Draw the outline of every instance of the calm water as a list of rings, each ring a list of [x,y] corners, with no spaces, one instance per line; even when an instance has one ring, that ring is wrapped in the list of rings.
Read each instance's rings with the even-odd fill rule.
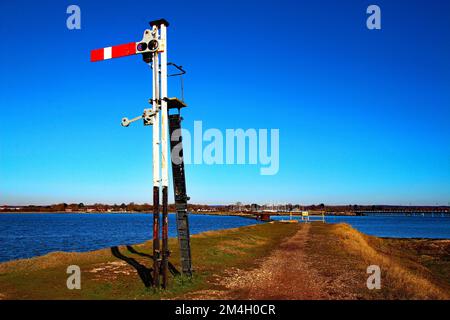
[[[381,237],[406,238],[422,238],[445,239],[450,239],[450,217],[408,216],[326,216],[324,220],[328,223],[347,223],[356,229],[366,234]],[[290,217],[286,216],[284,217],[278,217],[275,219],[286,219]]]
[[[152,214],[0,214],[0,262],[22,258],[27,258],[42,255],[54,251],[89,251],[119,245],[142,243],[152,238]],[[255,220],[237,217],[196,215],[191,215],[189,221],[192,234],[213,230],[232,228],[259,223]],[[175,215],[169,214],[169,237],[176,237],[176,226]]]
[[[152,215],[148,214],[0,214],[0,262],[5,261],[42,255],[54,251],[87,251],[119,245],[141,243],[151,238],[152,228]],[[450,218],[436,217],[375,217],[325,217],[328,223],[346,222],[362,232],[376,236],[410,238],[443,238],[450,239]],[[253,220],[239,217],[192,215],[190,218],[191,234],[212,230],[224,229],[254,224],[259,222]],[[176,236],[175,221],[175,215],[169,215],[169,236]]]

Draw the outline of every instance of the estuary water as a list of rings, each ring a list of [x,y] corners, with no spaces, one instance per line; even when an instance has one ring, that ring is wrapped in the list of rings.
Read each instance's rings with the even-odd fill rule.
[[[427,216],[325,216],[325,223],[345,223],[349,224],[354,228],[361,232],[366,234],[380,237],[403,238],[419,238],[442,239],[450,239],[450,218],[448,215],[444,217],[437,214],[433,216],[425,215]],[[284,219],[288,219],[289,216],[274,217],[274,220]],[[311,220],[320,220],[322,217],[312,217]],[[294,217],[295,220],[300,217]]]
[[[152,214],[23,214],[0,214],[0,262],[43,255],[55,251],[74,251],[78,252],[89,251],[119,245],[142,243],[152,238]],[[331,223],[347,222],[361,232],[372,235],[386,237],[415,238],[431,238],[450,239],[450,217],[368,217],[362,216],[360,217],[326,217],[326,222]],[[190,221],[191,235],[207,231],[239,227],[259,223],[258,221],[246,218],[230,216],[196,215],[190,215]],[[176,237],[175,215],[169,214],[169,237]]]
[[[94,250],[120,245],[129,245],[142,243],[152,238],[152,214],[126,214],[120,213],[102,214],[52,213],[48,214],[34,213],[6,213],[0,215],[0,262],[43,255],[55,251],[67,251],[82,252]],[[195,215],[190,215],[190,225],[191,235],[206,231],[239,227],[259,223],[258,221],[252,219],[229,216]],[[169,214],[169,237],[176,237],[176,222],[174,214]]]

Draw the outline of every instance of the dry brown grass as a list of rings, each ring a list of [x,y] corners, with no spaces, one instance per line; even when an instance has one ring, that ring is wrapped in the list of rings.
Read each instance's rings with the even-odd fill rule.
[[[384,291],[387,299],[450,299],[450,293],[442,287],[438,285],[430,278],[430,274],[426,268],[418,263],[405,254],[397,252],[392,256],[382,252],[380,249],[384,247],[384,239],[367,236],[357,231],[346,224],[333,225],[332,232],[349,253],[360,256],[366,265],[379,265],[382,271],[382,286],[388,286],[387,290]]]

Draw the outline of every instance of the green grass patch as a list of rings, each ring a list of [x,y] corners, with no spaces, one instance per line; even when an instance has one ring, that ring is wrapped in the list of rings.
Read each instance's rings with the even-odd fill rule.
[[[208,232],[191,237],[191,241],[194,275],[191,279],[183,276],[170,276],[168,290],[158,290],[145,286],[134,267],[123,260],[114,256],[109,248],[85,253],[68,253],[58,252],[35,258],[8,262],[0,265],[0,298],[5,299],[167,299],[179,297],[189,292],[204,289],[211,288],[210,279],[215,275],[221,275],[227,268],[234,267],[245,269],[254,268],[260,259],[269,254],[284,238],[292,236],[298,229],[298,224],[267,223],[233,229]],[[144,255],[152,255],[152,245],[150,241],[143,244],[133,246],[131,251],[125,246],[120,246],[119,250],[121,254],[131,258],[147,268],[151,268],[153,263],[151,259]],[[68,290],[65,282],[69,276],[66,272],[68,265],[78,265],[81,270],[81,290]],[[169,244],[171,251],[170,262],[180,271],[179,254],[177,239],[171,237]]]

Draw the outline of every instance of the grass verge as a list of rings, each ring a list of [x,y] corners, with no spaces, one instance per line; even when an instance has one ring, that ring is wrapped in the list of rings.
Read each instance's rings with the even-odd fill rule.
[[[308,241],[306,250],[313,267],[334,284],[329,286],[348,293],[347,298],[354,299],[450,299],[450,259],[448,254],[450,249],[450,241],[446,240],[387,239],[368,236],[357,231],[346,224],[325,225],[321,224],[314,224],[310,234],[312,235]],[[368,290],[366,284],[369,275],[366,271],[369,265],[378,265],[381,270],[381,290]],[[328,263],[323,263],[324,258]]]
[[[285,238],[291,236],[296,232],[298,225],[276,224],[263,224],[233,229],[207,232],[192,236],[191,243],[195,273],[192,279],[179,276],[175,277],[171,276],[168,290],[164,291],[145,286],[134,267],[113,255],[111,249],[106,249],[83,253],[75,253],[57,252],[36,258],[20,260],[0,264],[0,299],[170,299],[192,291],[205,289],[211,286],[209,280],[213,277],[219,275],[227,268],[234,266],[251,269],[255,267],[258,259],[267,255]],[[153,262],[148,256],[152,251],[151,241],[130,247],[122,246],[117,248],[120,254],[132,259],[145,268],[151,268]],[[78,265],[81,270],[81,290],[67,290],[66,281],[69,276],[66,271],[69,265]],[[169,261],[180,271],[177,240],[172,237],[169,241],[169,247],[173,250]]]

